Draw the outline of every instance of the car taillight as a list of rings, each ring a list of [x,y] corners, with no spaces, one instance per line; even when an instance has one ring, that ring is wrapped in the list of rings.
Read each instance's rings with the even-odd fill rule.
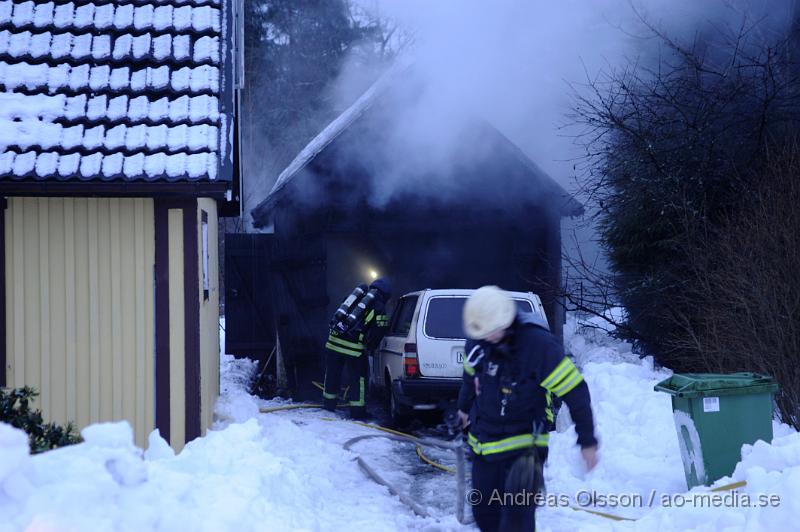
[[[404,372],[406,377],[417,377],[420,375],[417,354],[417,347],[415,343],[407,343],[404,347],[404,355],[403,359],[404,363]]]

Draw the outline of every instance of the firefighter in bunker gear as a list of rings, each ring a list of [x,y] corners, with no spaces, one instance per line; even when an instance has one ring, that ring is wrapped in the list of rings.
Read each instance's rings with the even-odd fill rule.
[[[368,307],[362,309],[363,313],[358,320],[351,320],[344,333],[341,328],[331,327],[325,346],[325,374],[323,396],[324,409],[334,411],[337,403],[342,371],[346,366],[351,377],[351,382],[348,394],[351,418],[365,418],[366,381],[368,374],[368,365],[367,352],[377,346],[384,335],[388,326],[386,311],[386,304],[391,296],[391,285],[387,279],[379,278],[372,282],[366,295],[362,296],[362,300],[371,294]],[[353,308],[358,306],[359,301],[355,301]]]
[[[472,476],[474,489],[481,493],[480,502],[473,506],[473,513],[480,530],[534,530],[535,493],[543,488],[541,469],[547,457],[549,432],[554,423],[552,408],[553,395],[567,403],[574,421],[583,456],[590,470],[596,463],[596,441],[588,386],[571,360],[565,356],[562,345],[537,315],[518,311],[514,302],[508,294],[496,287],[482,287],[469,298],[464,308],[464,330],[470,338],[466,344],[463,378],[458,401],[459,415],[464,425],[470,427],[466,438],[474,454]],[[532,488],[534,492],[521,499],[525,504],[503,504],[503,496]],[[515,482],[527,482],[537,479],[538,486],[518,486]],[[527,466],[540,468],[534,471],[523,471]]]

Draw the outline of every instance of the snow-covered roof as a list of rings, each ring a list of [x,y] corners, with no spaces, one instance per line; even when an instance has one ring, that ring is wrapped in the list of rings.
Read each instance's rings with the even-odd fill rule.
[[[204,181],[217,179],[227,146],[226,120],[221,107],[224,0],[84,0],[24,1],[0,0],[0,180]]]

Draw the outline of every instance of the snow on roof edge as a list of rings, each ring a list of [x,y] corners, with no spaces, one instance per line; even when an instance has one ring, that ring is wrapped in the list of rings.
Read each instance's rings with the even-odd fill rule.
[[[391,82],[403,71],[411,67],[410,63],[400,62],[394,65],[364,92],[353,104],[334,120],[313,139],[309,143],[281,173],[272,189],[265,199],[265,202],[288,184],[289,181],[341,134],[345,131],[372,106],[377,97],[387,90]]]

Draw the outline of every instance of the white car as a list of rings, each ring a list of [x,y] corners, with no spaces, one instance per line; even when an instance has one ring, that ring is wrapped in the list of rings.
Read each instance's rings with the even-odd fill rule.
[[[392,419],[398,422],[410,416],[415,411],[443,409],[457,397],[462,379],[465,338],[462,326],[462,312],[465,301],[475,291],[468,289],[429,289],[402,295],[392,312],[386,336],[372,354],[370,360],[370,383],[373,388],[382,392],[387,399]],[[547,319],[539,297],[533,293],[509,292],[521,310],[536,313],[547,323]]]

